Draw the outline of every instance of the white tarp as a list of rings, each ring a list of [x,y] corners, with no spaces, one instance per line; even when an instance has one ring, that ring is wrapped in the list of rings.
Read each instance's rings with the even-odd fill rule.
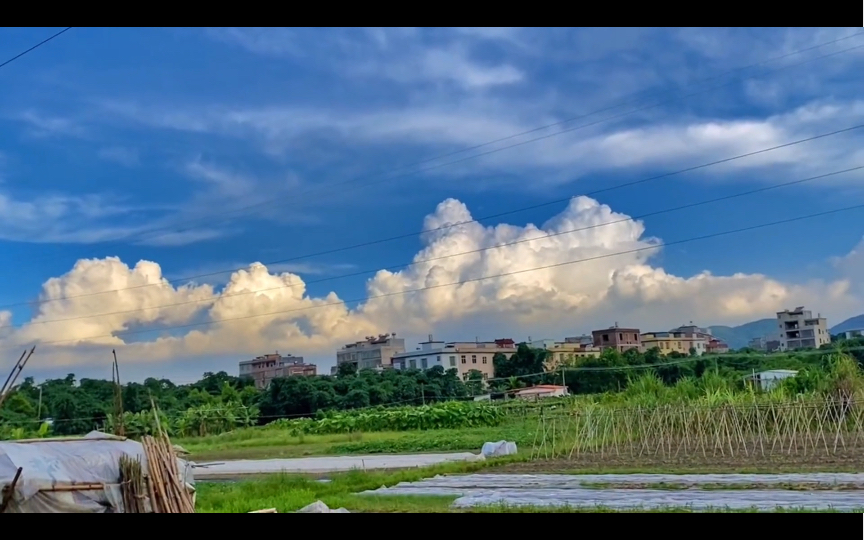
[[[483,444],[480,454],[488,458],[493,457],[501,457],[509,455],[515,455],[517,452],[517,447],[515,442],[501,441],[495,442],[487,442]]]
[[[72,440],[54,440],[48,439],[25,442],[8,441],[0,442],[0,486],[7,486],[12,482],[19,466],[23,471],[16,485],[12,500],[6,513],[115,513],[123,511],[122,495],[119,486],[119,460],[124,454],[141,460],[143,472],[147,474],[147,465],[143,446],[138,442],[96,432],[92,432],[83,438]],[[185,461],[178,459],[178,469],[188,489],[195,489],[192,468]],[[47,491],[58,487],[81,484],[103,484],[106,488],[74,491]]]
[[[326,504],[319,500],[304,507],[295,513],[350,513],[347,509],[343,508],[335,509],[330,509]]]

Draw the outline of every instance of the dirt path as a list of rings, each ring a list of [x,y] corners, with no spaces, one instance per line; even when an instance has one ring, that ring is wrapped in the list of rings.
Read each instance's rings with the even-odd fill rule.
[[[195,464],[194,478],[201,481],[234,479],[260,475],[284,473],[303,474],[317,474],[357,470],[401,469],[431,466],[448,462],[471,461],[478,459],[474,453],[449,453],[443,454],[378,455],[310,457],[310,458],[260,460],[238,460]]]

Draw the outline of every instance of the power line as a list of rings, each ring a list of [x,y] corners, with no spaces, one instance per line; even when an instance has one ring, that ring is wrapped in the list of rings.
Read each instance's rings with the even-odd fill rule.
[[[381,179],[375,182],[359,184],[365,186],[406,177],[474,159],[523,145],[557,136],[657,107],[661,105],[725,87],[736,81],[731,81],[721,85],[681,96],[602,119],[598,121],[570,128],[551,134],[524,141],[453,161],[414,171],[410,173]],[[161,231],[169,231],[151,238],[156,238],[177,232],[185,232],[196,227],[174,231],[181,225],[200,222],[200,225],[211,225],[232,220],[251,210],[277,202],[286,198],[292,198],[316,192],[307,190],[301,192],[240,208],[231,212],[223,213],[220,219],[209,216],[174,224],[127,236],[107,243],[109,245],[123,241],[151,239],[146,235]],[[619,107],[625,103],[596,110],[577,117],[532,129],[473,147],[469,149],[432,158],[408,166],[402,167],[398,170],[432,161],[470,150],[487,146],[499,142],[571,122],[577,119],[584,118]],[[845,53],[863,47],[863,44],[806,60],[798,63],[781,66],[762,74],[766,74],[796,67],[814,61]],[[766,63],[856,37],[864,32],[857,32],[847,36],[761,62]],[[325,186],[325,188],[337,187],[354,182],[359,179],[354,179]],[[725,74],[760,65],[756,63]],[[238,216],[232,217],[225,215],[238,212]],[[748,80],[754,76],[746,76],[740,80]]]
[[[667,100],[648,105],[601,119],[590,123],[582,124],[550,134],[541,136],[448,162],[419,169],[409,173],[381,178],[375,181],[358,184],[354,187],[366,187],[435,170],[493,154],[506,150],[569,133],[641,112],[653,109],[662,105],[722,88],[734,84],[734,80],[719,85]],[[232,211],[214,220],[211,215],[194,221],[200,221],[202,225],[211,225],[233,220],[252,210],[290,198],[294,198],[316,192],[316,190],[307,191],[276,198]],[[858,45],[849,48],[774,69],[775,72],[803,65],[808,63],[862,48],[864,45]],[[356,178],[328,185],[322,188],[340,187],[356,182]],[[161,230],[171,230],[177,227],[176,223],[150,232],[157,232]],[[190,227],[175,232],[186,232],[198,227]],[[579,117],[584,119],[597,113],[593,112]],[[172,233],[166,233],[152,237],[157,238]],[[230,217],[230,214],[238,212],[238,216]],[[743,77],[743,81],[752,77]],[[329,191],[329,189],[323,189],[317,191]],[[510,137],[519,137],[519,134]],[[526,132],[531,133],[537,129]]]
[[[609,111],[627,104],[638,102],[641,98],[623,102],[587,113],[504,137],[427,159],[402,167],[398,170],[424,164],[430,162],[486,147],[499,142],[503,142],[521,136],[566,124],[599,113]],[[834,44],[862,35],[864,31],[858,31],[846,36],[803,49],[730,70],[714,76],[699,80],[695,83],[685,85],[684,88],[722,78],[728,75],[780,60],[829,45]],[[644,90],[624,95],[631,97],[639,96],[648,93],[661,93]]]
[[[765,153],[864,128],[864,123],[849,127],[734,156],[646,178],[588,192],[583,195],[590,196],[695,171]],[[448,224],[433,228],[349,246],[290,258],[266,262],[265,266],[293,261],[360,248],[439,231],[513,214],[519,212],[541,208],[570,201],[572,196],[519,208],[453,224]],[[129,287],[34,301],[0,305],[0,309],[32,305],[40,305],[53,302],[164,285],[241,270],[249,267],[243,267],[230,270],[213,272]]]
[[[73,28],[74,27],[67,27],[62,30],[24,51],[0,64],[0,68],[1,68],[20,58],[45,44]]]
[[[830,215],[853,210],[864,209],[864,203],[842,208],[775,221],[747,227],[719,232],[671,242],[665,242],[639,248],[591,257],[493,275],[467,279],[451,283],[432,285],[414,289],[374,295],[352,300],[323,303],[308,307],[222,319],[217,321],[207,321],[152,329],[128,331],[80,338],[39,342],[45,345],[86,341],[92,339],[109,338],[179,329],[207,326],[228,322],[270,316],[301,312],[332,306],[343,306],[349,304],[425,291],[447,287],[459,286],[465,284],[571,265],[657,249],[669,246],[712,239],[724,236]]]
[[[458,253],[418,260],[407,263],[372,269],[301,283],[305,286],[322,282],[375,273],[381,270],[391,271],[436,261],[453,258],[555,237],[650,217],[714,203],[818,180],[864,169],[864,165],[807,178],[786,182],[707,200],[611,221],[568,230],[555,232]],[[277,290],[291,289],[301,284],[291,284],[219,295],[214,298],[200,299],[119,311],[29,322],[17,326],[12,324],[0,325],[0,329],[7,328],[25,328],[35,325],[45,324],[133,313],[150,310],[213,302],[223,299]]]

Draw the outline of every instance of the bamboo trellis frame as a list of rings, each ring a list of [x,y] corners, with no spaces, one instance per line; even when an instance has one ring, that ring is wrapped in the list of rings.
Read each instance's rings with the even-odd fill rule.
[[[702,406],[687,404],[650,406],[589,407],[540,416],[532,452],[532,458],[577,460],[586,456],[676,459],[722,457],[738,459],[777,457],[831,456],[864,449],[864,406],[849,400],[827,398],[797,402],[738,405],[718,405]]]

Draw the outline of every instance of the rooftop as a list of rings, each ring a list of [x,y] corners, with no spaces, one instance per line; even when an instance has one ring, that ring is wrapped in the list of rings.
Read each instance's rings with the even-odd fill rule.
[[[389,340],[397,338],[395,333],[390,333],[388,334],[380,334],[377,336],[366,336],[364,340],[351,343],[347,344],[342,348],[352,348],[365,345],[369,345],[386,344]]]

